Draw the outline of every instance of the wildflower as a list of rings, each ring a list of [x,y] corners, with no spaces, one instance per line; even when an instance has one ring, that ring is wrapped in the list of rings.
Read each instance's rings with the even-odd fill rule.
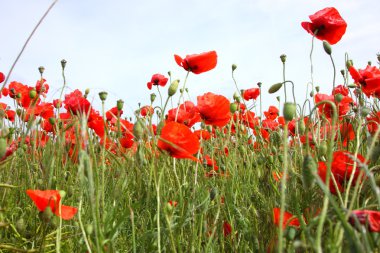
[[[229,122],[231,117],[229,100],[225,97],[221,95],[217,95],[209,92],[197,97],[197,106],[201,117],[205,123],[215,126],[223,127]]]
[[[255,100],[260,94],[260,89],[258,88],[252,88],[250,89],[244,90],[243,94],[243,98],[248,101],[248,100],[252,99]]]
[[[153,85],[159,86],[158,85],[163,87],[167,84],[168,80],[169,79],[164,76],[165,75],[158,74],[154,74],[151,79],[151,81],[147,83],[147,86],[149,90],[151,90]]]
[[[195,74],[199,74],[205,72],[206,72],[215,68],[217,63],[217,55],[216,51],[209,51],[211,52],[206,52],[199,54],[197,54],[187,55],[184,59],[177,55],[174,55],[176,63],[187,71],[193,72]]]
[[[153,115],[154,111],[153,107],[149,105],[145,106],[143,106],[140,110],[140,115],[144,117],[148,115],[149,116]]]
[[[285,211],[284,214],[283,218],[283,222],[282,226],[284,230],[287,226],[291,226],[299,229],[300,225],[299,219],[292,214],[288,212]],[[279,208],[273,208],[273,221],[276,226],[280,226],[280,215],[281,209]]]
[[[106,112],[106,117],[107,121],[111,121],[115,116],[116,118],[121,116],[123,112],[122,110],[118,110],[117,106],[112,108]]]
[[[197,137],[189,128],[182,124],[175,122],[169,122],[162,128],[160,137],[157,144],[159,149],[167,151],[172,157],[177,158],[184,158],[191,159],[196,161],[197,160],[193,155],[198,152],[200,146],[199,141]]]
[[[0,83],[4,82],[5,78],[5,76],[1,71],[0,73]]]
[[[72,219],[77,212],[77,208],[69,206],[61,205],[60,207],[61,196],[59,191],[57,190],[44,190],[46,191],[38,190],[27,190],[26,192],[30,198],[31,198],[38,209],[39,211],[43,212],[48,207],[50,207],[51,211],[56,215],[60,217],[65,220],[69,220]]]
[[[278,117],[279,113],[279,112],[278,108],[274,106],[270,106],[268,110],[269,111],[264,111],[264,114],[266,118],[270,120],[274,120]]]
[[[379,98],[380,96],[380,71],[377,67],[368,65],[367,66],[364,70],[359,69],[359,70],[356,69],[352,66],[349,67],[349,71],[356,84],[360,86],[364,94],[366,94],[368,98],[372,95],[373,95]]]
[[[83,97],[82,92],[77,89],[65,96],[64,105],[65,103],[65,109],[69,112],[74,113],[72,114],[77,115],[81,113],[88,113],[91,107],[90,103],[87,99]]]
[[[353,210],[349,219],[349,221],[353,226],[355,223],[356,218],[358,220],[360,224],[365,225],[367,226],[370,232],[380,232],[380,213],[379,211],[365,210]]]
[[[195,123],[200,122],[200,117],[198,109],[191,101],[186,101],[177,108],[172,109],[168,111],[167,120],[168,121],[175,121],[176,115],[177,117],[177,122],[185,125],[189,127],[192,127]]]
[[[329,7],[319,11],[314,14],[309,16],[311,22],[302,22],[301,25],[306,31],[314,36],[320,40],[325,40],[331,44],[335,44],[340,41],[340,40],[345,33],[347,26],[347,24],[340,15],[338,11],[333,7]]]

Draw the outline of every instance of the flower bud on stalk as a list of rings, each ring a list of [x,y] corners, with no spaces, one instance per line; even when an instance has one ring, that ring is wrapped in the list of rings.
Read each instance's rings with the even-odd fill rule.
[[[62,69],[65,69],[67,61],[64,59],[61,60],[61,65]]]
[[[37,94],[37,91],[33,89],[34,90],[30,90],[29,93],[29,97],[32,99],[36,98]]]
[[[238,104],[236,103],[231,103],[230,106],[230,111],[232,114],[236,112],[238,109]]]
[[[41,66],[38,68],[40,75],[41,73],[41,77],[42,76],[45,70],[46,69],[42,66]]]
[[[136,140],[138,140],[142,139],[142,138],[144,134],[144,127],[143,123],[141,119],[137,119],[137,120],[134,125],[133,129],[133,133]]]
[[[323,41],[323,47],[325,51],[328,55],[331,55],[332,54],[332,50],[331,46],[327,41]]]
[[[179,84],[179,80],[177,79],[173,81],[169,87],[168,92],[169,97],[173,96],[177,91]]]
[[[107,98],[108,93],[104,91],[100,92],[99,91],[99,96],[101,100],[101,101],[105,101]]]
[[[7,143],[5,138],[0,138],[0,159],[4,157],[6,153],[7,147]]]
[[[272,94],[278,91],[282,87],[283,83],[281,82],[282,83],[277,83],[272,85],[269,89],[268,91],[271,95]]]
[[[335,93],[334,100],[338,103],[340,103],[342,101],[343,97],[343,95],[339,93],[337,93],[336,95]]]
[[[150,96],[150,100],[152,104],[155,100],[156,96],[156,94],[155,93],[151,93]]]
[[[232,71],[235,71],[237,67],[237,65],[236,64],[232,64]]]
[[[123,108],[124,102],[122,99],[118,99],[120,100],[117,100],[117,108],[120,112]]]
[[[281,62],[283,63],[287,62],[286,61],[287,56],[285,54],[281,54],[283,55],[280,55]]]
[[[286,121],[290,121],[295,117],[296,113],[296,104],[290,102],[286,102],[285,104],[284,102],[283,113],[284,118]]]

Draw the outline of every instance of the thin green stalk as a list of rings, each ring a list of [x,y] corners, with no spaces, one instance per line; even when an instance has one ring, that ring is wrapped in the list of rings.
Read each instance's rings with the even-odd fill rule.
[[[181,94],[180,95],[177,105],[176,115],[175,118],[175,122],[177,122],[178,115],[179,111],[179,107],[181,102],[181,100],[185,91],[186,86],[186,82],[187,82],[190,71],[188,71],[185,78],[184,83],[181,90],[183,91],[179,93]]]
[[[286,190],[287,170],[288,170],[287,165],[287,155],[288,149],[287,151],[288,141],[288,122],[285,123],[283,134],[283,160],[284,158],[283,167],[283,174],[281,178],[281,201],[280,218],[278,238],[279,242],[278,247],[278,252],[281,253],[283,252],[283,226],[285,209],[286,201]]]
[[[333,66],[333,89],[335,89],[336,72],[336,69],[334,61],[331,54],[329,55]]]

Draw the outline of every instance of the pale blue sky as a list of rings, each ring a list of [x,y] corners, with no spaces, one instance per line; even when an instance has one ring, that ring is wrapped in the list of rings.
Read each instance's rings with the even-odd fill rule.
[[[235,89],[231,76],[231,64],[237,64],[236,77],[240,89],[255,88],[258,81],[263,83],[264,110],[271,104],[277,104],[275,96],[267,93],[268,86],[282,80],[282,66],[279,57],[284,52],[287,56],[287,79],[293,80],[296,84],[298,103],[304,102],[306,83],[310,82],[310,70],[309,55],[311,44],[311,36],[302,29],[300,22],[309,20],[308,16],[325,7],[335,6],[348,24],[347,30],[341,41],[333,47],[333,54],[337,67],[337,84],[341,83],[339,70],[344,67],[344,53],[348,52],[358,68],[364,68],[369,59],[376,65],[376,53],[380,51],[380,27],[379,22],[380,4],[378,0],[306,0],[260,0],[256,1],[240,0],[221,1],[217,0],[199,0],[177,1],[173,0],[153,1],[142,0],[138,1],[60,0],[39,28],[20,60],[11,78],[29,85],[34,85],[39,76],[38,67],[42,65],[46,68],[45,77],[51,87],[50,96],[59,96],[53,92],[63,85],[60,70],[60,60],[64,58],[68,61],[66,73],[69,89],[91,89],[90,97],[94,97],[98,101],[97,92],[104,90],[109,93],[109,107],[113,106],[117,99],[124,99],[126,106],[126,113],[132,116],[132,109],[137,109],[137,102],[149,103],[149,91],[145,85],[155,73],[167,74],[170,69],[174,78],[184,79],[186,72],[175,64],[173,55],[177,53],[181,56],[213,50],[218,52],[218,65],[214,70],[198,75],[191,75],[188,81],[188,87],[194,102],[197,96],[209,91],[224,95],[231,99]],[[51,2],[47,0],[0,0],[1,17],[0,62],[0,70],[6,74],[30,32]],[[333,75],[330,59],[324,52],[320,41],[316,40],[314,54],[314,82],[321,87],[321,92],[330,93]]]

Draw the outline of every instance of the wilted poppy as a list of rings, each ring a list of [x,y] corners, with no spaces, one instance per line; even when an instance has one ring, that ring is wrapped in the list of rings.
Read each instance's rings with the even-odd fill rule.
[[[222,127],[226,125],[230,120],[231,116],[230,109],[230,104],[229,100],[225,97],[221,95],[217,95],[209,92],[197,97],[197,106],[201,117],[205,123],[210,125]]]
[[[159,86],[158,85],[163,87],[164,86],[167,84],[168,80],[169,79],[164,76],[165,75],[158,74],[154,74],[151,79],[151,81],[147,83],[147,86],[149,90],[151,90],[153,85]]]
[[[197,54],[187,55],[184,59],[177,55],[174,55],[176,63],[180,66],[184,68],[186,70],[195,73],[193,74],[198,74],[209,71],[216,67],[217,61],[217,55],[216,51],[209,51],[211,52],[206,52],[199,54]]]
[[[58,216],[65,220],[69,220],[72,219],[77,212],[77,208],[69,206],[62,205],[59,207],[61,199],[61,198],[60,194],[58,190],[27,190],[26,192],[31,199],[32,199],[39,211],[43,212],[47,207],[50,207],[53,213]]]
[[[301,25],[307,32],[313,35],[317,38],[321,40],[325,40],[331,44],[336,44],[342,37],[345,33],[347,24],[340,15],[338,11],[333,7],[329,7],[319,11],[314,14],[309,16],[311,22],[302,22]]]
[[[170,122],[165,124],[161,131],[161,135],[158,141],[157,145],[160,149],[168,152],[172,157],[177,158],[184,158],[191,159],[196,161],[197,160],[193,155],[197,153],[199,149],[200,144],[198,138],[189,128],[182,124],[175,122]]]
[[[365,210],[353,210],[350,217],[349,222],[353,225],[355,225],[355,220],[358,220],[359,223],[367,226],[370,232],[380,232],[380,213],[379,211]]]

